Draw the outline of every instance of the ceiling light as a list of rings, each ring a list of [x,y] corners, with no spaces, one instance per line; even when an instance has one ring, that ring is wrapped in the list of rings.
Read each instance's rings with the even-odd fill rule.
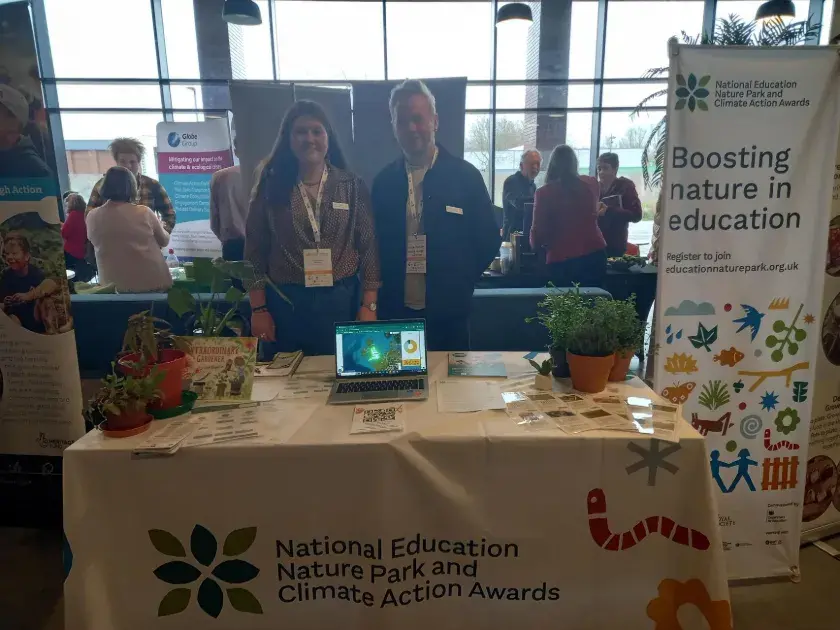
[[[533,21],[532,9],[527,4],[520,2],[512,2],[499,7],[496,18],[496,25],[498,26],[503,23],[524,25],[528,28]]]
[[[258,25],[262,23],[261,13],[259,7],[254,0],[225,0],[222,14],[223,20],[231,24],[246,25]]]
[[[759,6],[755,16],[755,20],[764,20],[785,17],[795,17],[795,8],[792,0],[770,0]]]

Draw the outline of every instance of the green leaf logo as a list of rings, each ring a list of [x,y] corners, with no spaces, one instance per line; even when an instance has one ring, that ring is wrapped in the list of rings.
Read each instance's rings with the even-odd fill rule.
[[[249,582],[259,575],[260,570],[249,562],[235,557],[245,553],[254,543],[257,533],[257,527],[237,529],[228,534],[222,547],[222,555],[228,558],[217,563],[218,541],[211,531],[197,523],[192,530],[189,543],[190,553],[196,564],[183,560],[171,560],[160,565],[153,573],[162,582],[180,587],[171,590],[165,594],[158,607],[158,617],[177,614],[186,610],[192,598],[192,587],[198,585],[196,601],[203,612],[214,618],[218,618],[224,608],[225,592],[232,608],[238,612],[263,615],[263,609],[258,599],[248,590],[239,586],[223,590],[217,581],[233,585],[239,585]],[[148,531],[149,539],[157,551],[166,556],[177,558],[187,558],[185,547],[176,536],[164,530],[153,529]]]
[[[708,106],[705,100],[711,94],[707,87],[711,79],[711,75],[705,75],[698,79],[692,72],[687,78],[681,74],[677,74],[676,81],[678,86],[675,92],[677,99],[675,106],[675,110],[681,110],[687,107],[692,113],[697,109],[704,111],[708,111]]]

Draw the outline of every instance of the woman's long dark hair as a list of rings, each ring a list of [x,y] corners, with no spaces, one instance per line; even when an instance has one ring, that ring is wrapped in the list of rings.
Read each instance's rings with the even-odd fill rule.
[[[580,183],[577,157],[574,151],[570,146],[563,144],[555,147],[550,156],[545,179],[546,183],[557,181],[568,186],[573,186]]]
[[[346,169],[346,162],[336,134],[323,108],[313,101],[301,100],[295,102],[287,112],[282,122],[278,136],[270,154],[262,162],[258,170],[259,179],[253,194],[253,198],[262,198],[273,204],[284,206],[289,206],[292,191],[298,179],[299,169],[298,161],[291,149],[290,141],[293,124],[299,117],[308,116],[319,121],[325,128],[328,139],[328,148],[325,160],[331,165],[341,169]]]

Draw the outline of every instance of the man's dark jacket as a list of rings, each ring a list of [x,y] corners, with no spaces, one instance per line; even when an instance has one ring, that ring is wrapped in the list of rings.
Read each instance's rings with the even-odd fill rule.
[[[494,217],[492,203],[480,172],[472,164],[454,156],[439,146],[438,158],[423,180],[423,232],[427,235],[426,316],[429,320],[468,317],[475,283],[499,252],[500,236]],[[383,169],[375,178],[372,189],[372,205],[379,244],[382,285],[378,295],[379,316],[384,320],[403,310],[406,267],[406,209],[408,194],[408,180],[405,167],[405,159],[401,157]]]

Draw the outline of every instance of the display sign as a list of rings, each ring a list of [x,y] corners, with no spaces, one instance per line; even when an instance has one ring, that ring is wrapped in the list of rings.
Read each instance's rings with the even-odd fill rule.
[[[0,483],[5,487],[24,487],[61,471],[61,452],[84,433],[80,382],[59,212],[58,185],[43,100],[28,4],[18,3],[0,6],[0,54],[4,71],[0,81],[0,116],[3,120],[3,132],[0,138]],[[0,495],[0,503],[24,507],[22,503],[5,503]],[[38,503],[33,496],[26,503]]]
[[[157,124],[157,155],[159,180],[171,198],[178,219],[169,244],[177,256],[185,258],[202,257],[220,257],[222,252],[221,244],[210,228],[210,180],[216,171],[233,165],[230,134],[226,119],[219,118],[198,122],[179,123],[163,122]]]
[[[203,400],[251,400],[256,361],[257,339],[252,337],[176,337],[176,346],[187,353],[187,363],[184,376],[187,387]]]
[[[668,104],[668,134],[657,304],[656,388],[665,398],[682,406],[682,413],[708,441],[709,471],[719,504],[721,532],[730,579],[797,575],[800,529],[816,364],[821,356],[824,250],[828,229],[833,161],[824,158],[836,154],[840,108],[837,51],[829,48],[734,48],[673,46],[671,59]]]

